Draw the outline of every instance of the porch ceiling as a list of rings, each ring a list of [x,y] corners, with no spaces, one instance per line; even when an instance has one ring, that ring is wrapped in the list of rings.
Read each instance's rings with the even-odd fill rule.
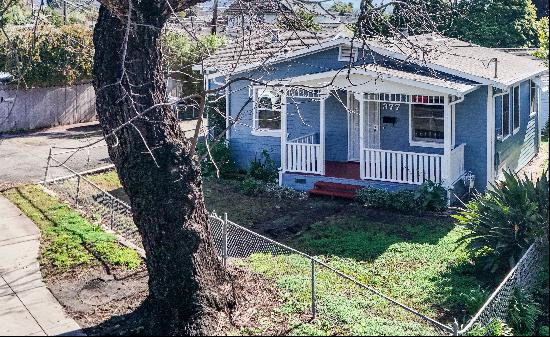
[[[362,93],[385,93],[408,94],[423,94],[427,95],[440,94],[449,94],[461,97],[477,88],[479,84],[473,84],[451,79],[428,76],[389,68],[378,65],[371,64],[359,67],[298,76],[277,81],[277,84],[303,86],[314,89],[339,90],[347,90]]]

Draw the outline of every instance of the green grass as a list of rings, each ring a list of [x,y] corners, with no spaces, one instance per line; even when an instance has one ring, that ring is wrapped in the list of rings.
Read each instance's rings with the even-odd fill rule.
[[[455,242],[464,234],[464,230],[445,221],[429,220],[411,217],[409,223],[393,224],[374,222],[367,217],[353,216],[349,217],[334,217],[326,221],[315,224],[311,229],[295,240],[293,246],[308,251],[335,268],[432,317],[444,320],[467,309],[468,294],[483,282],[478,279],[465,249]],[[354,335],[422,335],[434,333],[428,325],[419,321],[411,314],[338,277],[334,273],[319,267],[316,274],[317,287],[318,319],[311,323],[297,326],[291,333],[301,335],[331,335],[335,334]],[[244,260],[241,264],[273,280],[284,298],[284,303],[280,310],[282,314],[298,316],[310,311],[310,262],[296,255],[276,256],[258,254]]]
[[[102,262],[115,266],[119,266],[131,269],[138,267],[143,261],[134,250],[119,245],[114,236],[103,231],[100,227],[89,222],[77,212],[50,195],[44,192],[40,186],[34,185],[27,185],[5,191],[4,195],[22,210],[39,228],[42,234],[41,257],[41,264],[56,271],[63,271],[77,266]]]
[[[461,322],[476,311],[488,296],[488,292],[501,277],[494,275],[485,280],[476,270],[467,251],[456,242],[465,232],[448,218],[409,216],[387,212],[367,212],[361,205],[320,198],[301,200],[281,200],[267,196],[249,197],[243,195],[238,188],[238,182],[205,178],[204,183],[205,200],[209,209],[228,213],[233,221],[256,230],[268,222],[268,229],[299,223],[304,225],[298,235],[284,237],[285,243],[327,262],[333,267],[434,318],[449,323],[454,316]],[[310,262],[296,255],[276,256],[257,254],[238,263],[272,280],[280,292],[282,302],[276,313],[257,313],[256,321],[267,322],[251,330],[242,330],[241,334],[262,334],[279,321],[289,322],[287,327],[290,335],[372,335],[427,335],[435,333],[430,327],[411,314],[336,276],[331,272],[319,267],[316,274],[317,281],[318,319],[307,323],[310,311]],[[114,172],[90,177],[94,181],[110,191],[118,191],[120,186]]]

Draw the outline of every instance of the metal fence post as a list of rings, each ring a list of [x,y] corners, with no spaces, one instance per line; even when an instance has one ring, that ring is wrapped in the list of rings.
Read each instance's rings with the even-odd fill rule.
[[[312,316],[314,320],[316,317],[316,302],[315,283],[315,263],[314,259],[311,259],[311,289],[312,299],[311,297],[312,303]]]
[[[44,181],[44,183],[46,183],[49,169],[50,165],[52,149],[50,146],[49,153],[47,160],[47,164],[45,172]]]
[[[79,195],[80,189],[81,177],[82,176],[78,175],[77,186],[75,199],[75,203],[78,208],[79,200]]]
[[[452,324],[452,331],[453,329],[452,334],[454,336],[459,336],[459,325],[456,319],[455,318]]]
[[[223,264],[224,268],[226,268],[227,262],[227,254],[228,256],[227,249],[227,230],[228,218],[227,213],[224,213],[224,216],[222,230],[222,250]]]

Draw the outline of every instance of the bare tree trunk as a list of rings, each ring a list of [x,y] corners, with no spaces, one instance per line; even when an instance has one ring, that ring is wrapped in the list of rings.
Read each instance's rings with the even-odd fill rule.
[[[185,140],[171,106],[160,105],[116,133],[115,137],[108,137],[109,154],[115,165],[122,184],[131,202],[134,220],[140,232],[147,257],[146,263],[149,274],[149,297],[147,301],[147,312],[152,315],[146,333],[161,334],[207,334],[215,329],[219,310],[223,311],[231,305],[228,282],[214,249],[208,226],[207,212],[204,205],[199,163],[191,148],[191,141]],[[161,55],[160,40],[161,30],[167,18],[159,14],[162,1],[135,1],[128,37],[125,45],[127,22],[122,15],[113,15],[105,6],[101,7],[94,34],[95,53],[93,74],[98,117],[105,135],[145,110],[166,101],[166,89],[161,67]]]

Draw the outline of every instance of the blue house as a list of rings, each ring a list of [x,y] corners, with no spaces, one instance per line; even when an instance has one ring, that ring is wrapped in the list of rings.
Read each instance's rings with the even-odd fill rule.
[[[430,34],[399,38],[374,39],[360,42],[338,33],[274,32],[265,36],[252,35],[232,43],[194,68],[205,73],[205,85],[208,90],[225,85],[226,104],[227,138],[238,167],[245,168],[266,149],[280,167],[280,185],[306,191],[320,191],[325,185],[368,186],[393,190],[413,188],[428,180],[440,183],[457,194],[470,187],[483,191],[502,176],[504,170],[518,171],[536,155],[539,145],[537,113],[540,109],[540,77],[546,69],[540,62],[449,38]]]

